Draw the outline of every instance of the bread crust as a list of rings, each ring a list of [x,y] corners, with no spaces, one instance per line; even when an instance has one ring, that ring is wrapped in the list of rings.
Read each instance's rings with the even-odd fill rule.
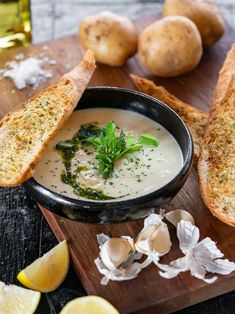
[[[204,134],[204,130],[206,125],[208,121],[208,113],[198,109],[180,100],[172,94],[167,91],[164,87],[155,85],[155,83],[151,81],[137,76],[130,73],[130,76],[136,86],[138,90],[151,96],[161,101],[166,104],[174,110],[182,118],[189,128],[191,132],[193,138],[194,146],[194,162],[197,163],[199,156],[199,146]]]
[[[198,166],[199,182],[201,195],[205,203],[210,210],[212,214],[225,223],[231,226],[235,227],[235,143],[235,129],[234,125],[235,117],[235,44],[233,44],[231,49],[228,53],[219,75],[212,102],[208,126],[206,127],[204,140],[202,141]]]
[[[37,143],[37,148],[35,152],[32,148],[32,156],[26,158],[19,172],[11,174],[10,169],[14,166],[14,162],[9,162],[9,158],[5,161],[8,163],[4,165],[4,171],[1,171],[1,167],[4,162],[4,157],[0,167],[0,186],[5,187],[12,187],[20,184],[32,177],[34,167],[42,157],[52,139],[53,139],[64,123],[71,114],[76,106],[90,80],[91,77],[95,69],[95,59],[92,51],[88,50],[79,65],[69,72],[62,76],[57,84],[44,90],[22,104],[19,105],[5,116],[0,122],[0,153],[4,149],[2,144],[9,138],[14,142],[9,142],[9,146],[14,147],[16,146],[16,137],[10,138],[9,135],[9,130],[10,128],[14,129],[14,125],[11,125],[11,119],[17,114],[18,116],[22,115],[22,121],[25,120],[24,112],[23,109],[27,107],[27,113],[34,110],[34,104],[35,104],[43,100],[45,102],[48,96],[55,94],[58,99],[58,106],[54,105],[58,114],[58,118],[48,131],[45,139],[41,143]],[[47,114],[47,116],[43,119],[50,121],[51,118],[49,108]],[[60,103],[59,99],[65,99],[65,103]],[[17,158],[17,154],[14,155],[14,149],[13,151],[13,157]],[[15,129],[16,133],[17,137],[17,129]],[[17,121],[20,122],[20,117]],[[68,93],[66,96],[66,90]],[[4,156],[4,152],[1,153]]]

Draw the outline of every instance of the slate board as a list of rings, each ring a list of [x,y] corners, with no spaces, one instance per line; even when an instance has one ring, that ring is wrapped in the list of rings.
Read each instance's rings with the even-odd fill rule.
[[[104,297],[110,301],[123,313],[165,313],[177,310],[230,291],[234,290],[235,274],[221,277],[212,285],[208,285],[192,277],[187,273],[182,274],[175,279],[165,280],[159,276],[156,266],[152,265],[143,271],[136,279],[125,282],[110,282],[107,287],[100,285],[101,276],[93,263],[98,254],[98,248],[95,234],[103,232],[116,237],[124,235],[136,236],[143,225],[143,221],[139,221],[113,225],[98,226],[82,224],[64,219],[55,215],[44,209],[41,209],[56,236],[60,240],[66,238],[69,244],[73,265],[88,294],[96,294]],[[222,40],[214,46],[206,50],[199,66],[192,73],[173,79],[162,79],[152,76],[140,65],[135,57],[128,61],[126,67],[114,68],[99,64],[89,86],[107,85],[133,88],[133,85],[127,73],[132,73],[152,79],[157,83],[162,85],[181,99],[201,109],[208,110],[219,70],[225,57],[226,53],[234,39],[232,32],[229,28]],[[31,54],[40,55],[45,55],[57,61],[56,65],[47,67],[53,69],[53,77],[34,91],[28,89],[21,91],[16,91],[12,83],[8,80],[0,80],[0,112],[2,116],[20,102],[25,100],[37,91],[55,82],[59,76],[78,63],[83,53],[76,36],[70,36],[44,44],[34,45],[27,48],[12,50],[1,55],[0,67],[7,61],[13,59],[16,53],[23,52],[27,57]],[[192,213],[201,232],[201,238],[208,236],[217,242],[219,247],[224,253],[226,258],[235,260],[235,252],[233,248],[235,244],[235,229],[224,224],[212,216],[201,200],[198,188],[196,171],[193,169],[188,180],[182,189],[172,202],[166,206],[167,210],[179,208],[185,208]],[[174,227],[170,227],[173,248],[168,255],[162,258],[163,263],[168,262],[180,255],[177,245]],[[150,16],[137,21],[137,25],[140,30],[157,18],[157,16]],[[46,44],[48,50],[44,49]]]

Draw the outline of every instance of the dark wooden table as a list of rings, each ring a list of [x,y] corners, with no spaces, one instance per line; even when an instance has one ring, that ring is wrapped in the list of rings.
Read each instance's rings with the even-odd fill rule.
[[[33,199],[27,194],[25,188],[21,187],[9,189],[0,188],[0,280],[9,283],[19,284],[16,279],[16,275],[20,270],[53,247],[58,242],[38,207]],[[66,303],[72,299],[80,296],[85,295],[85,290],[71,267],[70,270],[64,282],[55,292],[47,294],[43,294],[37,314],[57,314]],[[178,313],[202,314],[209,313],[216,313],[220,314],[231,313],[235,313],[235,291],[180,311]],[[1,103],[2,110],[5,110],[6,103]],[[0,91],[3,93],[6,91]]]
[[[0,189],[0,280],[9,283],[19,284],[16,279],[16,274],[26,265],[45,253],[57,243],[55,237],[38,207],[33,199],[27,193],[23,186],[11,189],[4,188]],[[68,301],[79,296],[85,295],[85,292],[78,278],[71,267],[64,282],[55,292],[47,294],[43,294],[41,302],[36,314],[57,314]],[[220,314],[231,313],[235,313],[235,291],[180,311],[177,313],[186,314],[197,314],[216,313]]]

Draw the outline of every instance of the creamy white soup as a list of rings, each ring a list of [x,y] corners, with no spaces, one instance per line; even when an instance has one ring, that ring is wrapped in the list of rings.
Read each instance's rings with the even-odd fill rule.
[[[46,187],[56,192],[72,198],[83,199],[90,200],[74,193],[74,187],[61,181],[61,175],[65,170],[65,165],[60,153],[55,147],[58,142],[73,138],[74,134],[80,129],[81,125],[93,122],[98,122],[100,126],[104,126],[108,121],[114,121],[117,126],[118,130],[123,130],[125,134],[137,136],[143,133],[152,135],[159,140],[159,145],[156,147],[143,146],[140,151],[133,152],[125,155],[116,161],[114,165],[114,169],[111,177],[107,179],[102,178],[97,169],[97,163],[95,149],[89,146],[82,147],[77,150],[71,161],[71,169],[80,169],[76,173],[76,183],[84,187],[100,191],[114,201],[118,198],[122,200],[130,199],[144,195],[154,191],[160,188],[172,180],[180,171],[183,165],[183,156],[179,145],[175,139],[163,126],[144,116],[134,112],[116,109],[106,108],[93,108],[76,111],[74,111],[49,147],[43,158],[36,167],[34,175],[35,180]]]

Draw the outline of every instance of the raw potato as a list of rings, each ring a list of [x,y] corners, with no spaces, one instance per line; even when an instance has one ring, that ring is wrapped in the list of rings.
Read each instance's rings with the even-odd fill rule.
[[[137,44],[138,40],[136,27],[129,19],[123,16],[118,15],[111,12],[102,12],[96,15],[87,17],[81,22],[79,32],[80,41],[83,47],[83,48],[87,49],[89,47],[94,52],[95,58],[98,62],[114,66],[120,66],[124,64],[128,58],[134,55],[137,51]]]
[[[163,16],[181,15],[187,17],[193,21],[197,26],[201,35],[203,44],[206,47],[210,46],[219,40],[224,33],[225,29],[225,25],[216,5],[215,1],[211,0],[165,0],[163,11]]]
[[[155,74],[162,77],[172,77],[186,73],[194,69],[198,64],[201,58],[203,50],[202,47],[202,43],[200,34],[195,24],[188,18],[180,16],[173,16],[169,17],[166,17],[152,24],[144,30],[140,36],[138,49],[140,62],[150,71]]]

